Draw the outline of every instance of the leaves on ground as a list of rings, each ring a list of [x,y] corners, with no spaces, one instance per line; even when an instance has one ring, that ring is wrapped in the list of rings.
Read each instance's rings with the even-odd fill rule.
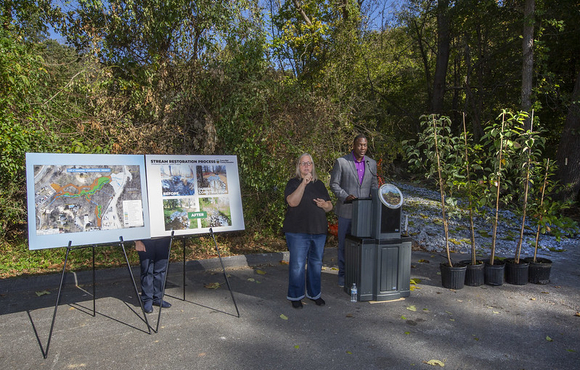
[[[266,272],[262,270],[256,269],[258,270],[255,270],[257,274],[264,275],[266,274]]]
[[[445,366],[443,362],[439,360],[431,359],[433,360],[425,361],[423,362],[426,364],[428,364],[434,366],[438,366],[443,367]]]
[[[48,290],[43,290],[45,291],[37,291],[35,292],[37,296],[39,296],[51,294]]]
[[[550,336],[546,336],[546,340],[550,342],[553,342],[553,340]]]
[[[407,319],[403,314],[401,317],[402,320],[407,320]]]
[[[203,286],[207,289],[218,289],[220,287],[220,283],[216,282],[212,283],[208,283]]]
[[[281,265],[287,265],[290,263],[288,261],[282,260],[280,262]]]
[[[299,345],[295,345],[294,347],[295,349],[299,349]]]
[[[421,279],[411,279],[410,282],[410,291],[414,291],[416,289],[422,289],[416,284],[419,284],[421,281]]]
[[[419,259],[418,262],[421,263],[430,263],[430,261],[425,259]]]
[[[283,314],[282,315],[281,313],[280,318],[284,320],[288,320],[288,317]]]
[[[416,308],[414,305],[410,305],[412,306],[407,306],[406,309],[411,311],[416,312],[417,309]]]

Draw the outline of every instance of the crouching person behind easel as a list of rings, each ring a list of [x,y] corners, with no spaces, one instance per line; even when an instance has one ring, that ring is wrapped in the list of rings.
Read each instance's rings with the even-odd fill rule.
[[[139,255],[141,271],[140,273],[141,287],[141,297],[145,313],[153,313],[153,305],[160,306],[163,308],[168,308],[172,305],[162,299],[165,277],[167,271],[170,243],[172,238],[168,238],[140,240],[135,242],[135,248]]]

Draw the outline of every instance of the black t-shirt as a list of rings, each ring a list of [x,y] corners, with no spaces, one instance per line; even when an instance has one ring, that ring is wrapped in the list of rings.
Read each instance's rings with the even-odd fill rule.
[[[306,185],[303,196],[299,205],[295,207],[291,207],[287,203],[287,209],[283,225],[283,232],[314,234],[326,234],[328,227],[326,217],[326,212],[321,208],[317,206],[313,199],[320,198],[329,201],[330,199],[328,192],[322,181],[319,180]],[[293,178],[287,182],[284,194],[284,200],[297,189],[303,179]]]

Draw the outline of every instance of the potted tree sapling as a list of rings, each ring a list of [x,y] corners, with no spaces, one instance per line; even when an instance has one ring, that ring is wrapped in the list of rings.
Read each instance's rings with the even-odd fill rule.
[[[544,215],[546,210],[544,207],[544,202],[548,180],[550,173],[550,160],[549,158],[545,160],[545,166],[544,177],[539,197],[539,203],[537,213],[537,227],[534,245],[534,253],[533,257],[527,257],[523,259],[529,264],[528,281],[537,284],[545,284],[549,283],[552,264],[552,260],[545,258],[539,258],[537,255],[539,244],[540,231],[544,225]]]
[[[506,202],[510,200],[513,195],[508,192],[511,187],[511,182],[505,175],[506,170],[512,165],[511,160],[518,145],[515,139],[519,132],[518,127],[514,124],[521,118],[519,114],[515,115],[504,109],[498,118],[501,118],[501,124],[496,122],[487,128],[483,140],[487,142],[488,147],[492,154],[490,157],[491,161],[491,172],[488,178],[489,186],[486,190],[486,195],[489,200],[495,202],[495,216],[493,221],[492,234],[492,240],[489,259],[485,265],[484,270],[484,276],[485,284],[496,286],[503,285],[505,269],[505,262],[495,257],[499,216],[500,199]]]
[[[464,287],[466,265],[458,263],[454,264],[451,258],[451,253],[449,245],[449,235],[448,218],[446,206],[446,191],[450,189],[454,171],[456,171],[457,157],[455,150],[458,143],[458,138],[451,135],[451,120],[447,117],[437,117],[437,115],[421,116],[421,125],[423,129],[419,134],[417,142],[404,142],[411,166],[418,168],[425,167],[427,171],[426,178],[436,177],[439,190],[442,220],[444,231],[445,246],[447,262],[440,264],[443,288],[460,289]]]
[[[522,218],[519,237],[516,245],[515,254],[513,259],[506,259],[506,271],[505,278],[507,283],[518,285],[525,285],[528,281],[528,273],[529,263],[520,258],[524,235],[528,203],[529,186],[532,181],[530,177],[531,173],[531,168],[536,165],[538,159],[541,155],[543,144],[543,140],[538,132],[533,131],[534,118],[532,110],[531,124],[530,128],[522,138],[521,150],[524,160],[521,166],[522,174],[521,178],[523,182],[523,193]]]
[[[466,207],[468,212],[471,250],[471,257],[469,261],[461,261],[466,264],[465,285],[472,286],[481,286],[484,282],[484,261],[477,260],[476,251],[475,231],[474,222],[475,213],[478,202],[477,192],[480,182],[472,178],[472,171],[469,169],[481,170],[481,159],[476,159],[472,162],[469,157],[476,157],[481,147],[476,145],[469,145],[468,135],[466,125],[464,112],[463,117],[463,154],[464,164],[463,168],[465,172],[458,179],[454,181],[454,185],[460,190],[465,189],[467,202]],[[473,154],[470,156],[470,150]]]
[[[535,177],[539,182],[542,181],[542,186],[536,189],[536,195],[532,197],[532,201],[530,205],[530,213],[536,228],[533,257],[528,257],[524,258],[525,262],[529,263],[528,282],[539,284],[549,284],[552,265],[552,261],[547,258],[538,256],[540,234],[550,233],[559,240],[567,235],[572,235],[578,232],[578,226],[575,221],[563,215],[564,211],[571,207],[572,202],[565,202],[552,199],[551,194],[556,194],[561,191],[562,185],[552,179],[558,167],[548,159],[544,159],[542,166],[536,166]]]

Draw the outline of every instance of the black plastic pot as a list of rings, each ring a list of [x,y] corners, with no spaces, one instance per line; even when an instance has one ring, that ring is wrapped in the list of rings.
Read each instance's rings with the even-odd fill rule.
[[[450,289],[463,289],[465,281],[466,265],[460,263],[456,263],[453,267],[449,266],[448,263],[441,263],[440,267],[442,282],[442,287]]]
[[[533,257],[528,257],[523,259],[529,264],[528,278],[528,282],[536,284],[548,284],[550,280],[550,276],[552,264],[551,260],[544,258],[536,258],[536,262],[533,262]]]
[[[471,264],[472,260],[464,260],[459,262],[466,265],[465,285],[470,286],[480,286],[484,284],[485,280],[485,270],[484,272],[485,262],[478,260],[476,265]]]
[[[503,285],[504,281],[505,269],[505,262],[496,260],[493,265],[489,264],[487,260],[484,267],[484,278],[485,284],[495,286],[499,286]]]
[[[519,263],[516,263],[514,259],[506,259],[505,272],[505,279],[506,283],[517,285],[524,285],[528,283],[529,264],[522,259],[520,259]]]

